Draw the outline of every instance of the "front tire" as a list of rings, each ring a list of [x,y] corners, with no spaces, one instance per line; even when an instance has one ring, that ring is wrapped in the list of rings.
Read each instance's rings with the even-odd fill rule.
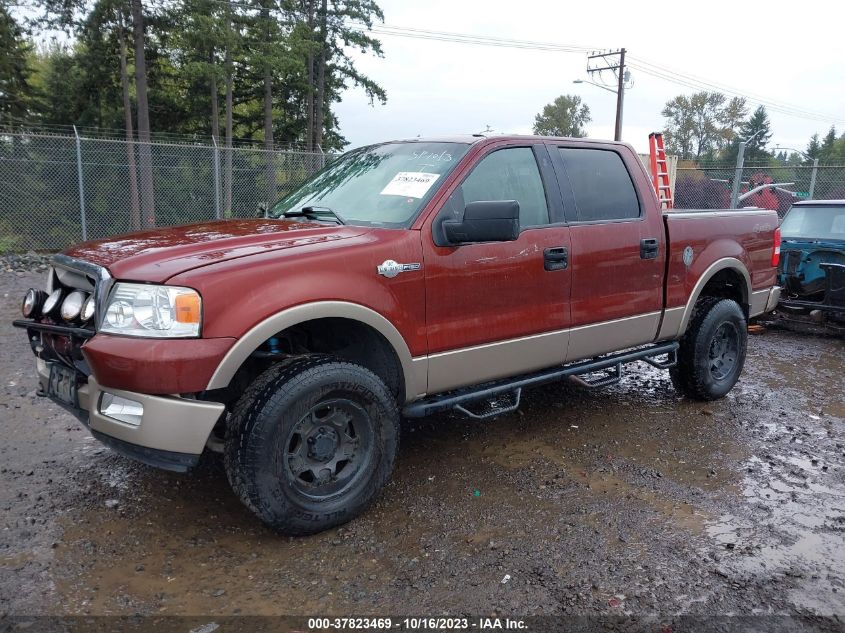
[[[225,460],[227,475],[235,493],[268,526],[281,533],[291,535],[313,534],[347,522],[359,514],[369,505],[386,483],[393,468],[399,442],[399,414],[394,398],[382,380],[364,367],[327,356],[305,356],[268,370],[257,378],[237,403],[227,429]]]
[[[706,401],[722,398],[731,390],[738,380],[745,362],[747,346],[747,323],[741,307],[734,300],[705,297],[697,302],[694,313],[687,330],[680,342],[677,365],[670,370],[670,377],[677,390],[690,398]]]

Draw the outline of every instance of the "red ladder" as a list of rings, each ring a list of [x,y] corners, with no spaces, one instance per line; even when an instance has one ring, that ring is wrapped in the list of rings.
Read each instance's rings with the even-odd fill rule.
[[[663,209],[673,209],[673,200],[669,176],[668,165],[665,152],[662,134],[657,132],[649,134],[650,159],[650,163],[653,185]]]

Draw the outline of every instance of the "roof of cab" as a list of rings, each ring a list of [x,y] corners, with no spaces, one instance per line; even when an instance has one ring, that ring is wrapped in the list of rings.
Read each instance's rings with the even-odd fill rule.
[[[573,140],[592,144],[611,145],[624,145],[624,143],[615,141],[595,139],[528,135],[493,135],[489,136],[481,134],[468,134],[464,135],[452,135],[432,137],[424,137],[405,139],[396,139],[388,142],[409,142],[432,143],[459,143],[472,144],[488,142],[509,141],[522,141],[527,142],[550,141],[569,141]]]

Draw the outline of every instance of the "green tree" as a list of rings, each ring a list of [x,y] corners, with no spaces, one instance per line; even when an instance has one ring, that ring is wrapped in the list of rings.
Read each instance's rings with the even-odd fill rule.
[[[772,156],[765,148],[772,135],[770,123],[765,107],[761,105],[755,110],[747,121],[740,128],[739,135],[742,140],[751,139],[746,141],[745,160],[747,163],[766,161]]]
[[[739,129],[748,114],[747,104],[745,98],[739,97],[732,97],[722,109],[719,116],[719,122],[721,125],[720,137],[717,143],[718,149],[722,151],[728,147],[735,139]]]
[[[689,98],[684,95],[680,95],[667,102],[661,114],[667,119],[663,132],[666,149],[669,153],[677,155],[681,160],[689,160],[693,158],[694,136],[694,118]]]
[[[542,112],[536,115],[533,130],[534,134],[549,136],[578,137],[586,137],[585,125],[591,121],[590,109],[588,105],[582,103],[581,97],[576,95],[561,95],[551,103],[544,106]]]
[[[35,96],[30,83],[32,46],[27,40],[23,27],[17,23],[5,3],[0,5],[0,119],[5,122],[27,119],[33,114]]]
[[[724,151],[736,137],[737,130],[747,113],[745,100],[737,97],[730,100],[722,93],[705,91],[688,95],[680,95],[667,102],[661,114],[667,119],[664,132],[667,149],[685,160],[699,160],[703,158],[714,158],[718,152]]]
[[[818,134],[816,132],[811,138],[806,149],[806,153],[810,159],[815,159],[820,157],[821,150],[821,146]]]
[[[820,145],[818,155],[820,161],[829,164],[841,164],[845,162],[845,133],[841,137],[837,139],[835,126],[831,126]]]
[[[235,138],[263,141],[267,149],[277,144],[302,143],[331,151],[347,144],[338,130],[339,123],[332,109],[347,87],[360,86],[374,103],[387,101],[384,89],[361,71],[350,55],[352,51],[382,55],[381,44],[366,29],[384,16],[374,0],[182,0],[170,3],[154,3],[150,0],[29,0],[41,11],[37,26],[63,29],[71,38],[63,47],[55,46],[33,54],[33,83],[43,97],[36,101],[37,111],[48,123],[126,129],[128,136],[151,137],[157,132],[212,135],[221,139],[220,145],[227,148]],[[228,158],[223,156],[224,169],[229,172]],[[139,172],[145,162],[138,156]],[[268,167],[268,185],[273,181]]]
[[[295,4],[300,29],[294,34],[304,51],[306,81],[305,118],[306,124],[305,145],[312,148],[336,149],[345,145],[345,140],[335,131],[337,120],[331,112],[331,104],[340,101],[342,91],[351,85],[362,88],[372,102],[386,103],[386,91],[371,78],[361,73],[348,53],[350,49],[379,56],[383,55],[380,41],[374,38],[365,30],[355,27],[355,23],[362,24],[368,29],[377,21],[384,21],[384,14],[375,0],[299,0]]]

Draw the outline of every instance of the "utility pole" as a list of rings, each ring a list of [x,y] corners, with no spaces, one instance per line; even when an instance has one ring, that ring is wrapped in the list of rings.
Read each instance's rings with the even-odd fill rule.
[[[738,151],[734,179],[732,184],[731,201],[730,209],[736,209],[739,202],[739,192],[743,173],[744,161],[744,156],[746,145],[746,141],[740,141],[738,147]]]
[[[737,159],[734,180],[732,185],[731,202],[731,209],[736,209],[741,199],[739,193],[744,165],[744,156],[747,144],[765,130],[760,130],[747,139],[739,141]]]
[[[595,72],[600,74],[604,71],[609,70],[613,72],[617,81],[616,93],[617,97],[614,140],[621,141],[625,84],[626,77],[625,66],[625,61],[626,49],[622,48],[616,51],[594,53],[588,56],[588,60],[587,73],[592,76]],[[591,66],[591,60],[601,59],[604,65]]]

